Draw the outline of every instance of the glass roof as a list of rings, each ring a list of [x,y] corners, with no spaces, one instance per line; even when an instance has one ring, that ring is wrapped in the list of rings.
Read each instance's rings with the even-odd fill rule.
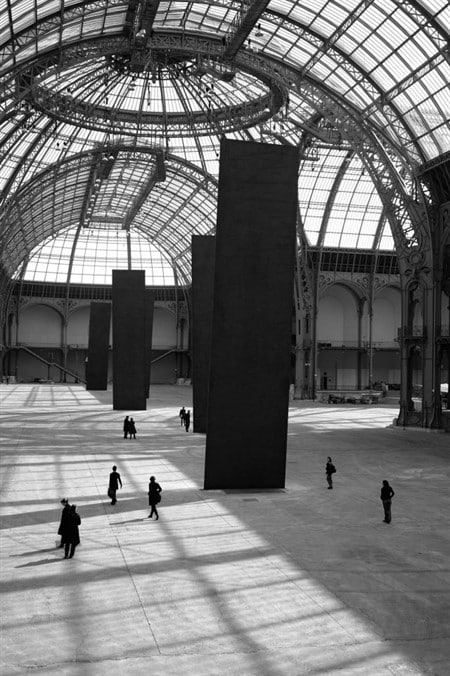
[[[145,270],[147,286],[173,286],[175,282],[172,263],[140,233],[129,233],[116,229],[84,229],[80,232],[73,228],[62,233],[57,238],[49,237],[31,252],[27,268],[26,280],[30,281],[51,283],[65,281],[75,284],[90,284],[107,285],[111,284],[111,269],[134,269]],[[75,245],[77,250],[76,259],[72,261],[72,251]],[[128,264],[128,251],[132,265]],[[19,270],[16,276],[21,276]]]
[[[173,284],[174,277],[189,284],[191,235],[214,233],[220,140],[224,138],[298,146],[301,158],[299,176],[299,240],[313,247],[393,250],[392,221],[388,222],[383,197],[390,185],[400,185],[402,200],[415,197],[415,170],[450,151],[450,67],[448,57],[450,7],[446,0],[411,1],[312,0],[306,4],[289,0],[224,2],[174,2],[110,0],[3,0],[0,4],[0,260],[7,274],[15,278],[82,283],[107,283],[114,267],[146,268],[148,284]],[[402,232],[412,232],[405,214]]]

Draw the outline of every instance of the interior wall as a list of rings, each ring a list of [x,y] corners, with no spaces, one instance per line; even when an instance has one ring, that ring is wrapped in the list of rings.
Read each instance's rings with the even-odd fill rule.
[[[353,291],[340,283],[328,287],[319,300],[317,320],[317,339],[319,346],[317,361],[317,389],[356,389],[358,385],[358,312],[359,304]],[[385,287],[378,292],[373,303],[372,330],[373,359],[372,368],[372,382],[385,382],[392,386],[400,384],[400,357],[397,339],[398,329],[401,325],[401,296],[399,288]],[[368,387],[369,375],[367,345],[370,335],[370,327],[367,301],[362,301],[361,344],[366,351],[361,353],[360,361],[361,381],[361,388]],[[340,349],[344,345],[346,349]]]
[[[60,347],[62,343],[62,316],[58,311],[51,307],[43,304],[38,304],[25,307],[21,312],[17,333],[17,341],[18,343],[30,346]]]
[[[395,347],[396,340],[401,323],[401,295],[400,290],[392,287],[385,287],[375,298],[373,304],[372,335],[372,339],[374,343],[380,343],[385,347],[390,346]]]
[[[323,296],[319,299],[317,321],[317,340],[320,342],[330,343],[333,345],[343,345],[350,342],[356,345],[358,338],[358,322],[357,305],[355,297],[351,290],[347,289],[342,285],[337,284],[327,288]]]
[[[373,357],[373,380],[386,382],[392,385],[400,383],[400,364],[398,344],[395,340],[398,328],[401,324],[400,291],[393,287],[386,287],[379,292],[374,300],[373,313],[372,336],[375,349]],[[319,302],[317,324],[317,341],[337,347],[346,346],[356,348],[358,335],[358,306],[354,293],[342,284],[327,287]],[[18,331],[18,342],[29,346],[48,360],[63,363],[62,341],[63,331],[63,317],[56,309],[42,303],[28,306],[21,310]],[[326,376],[326,388],[357,388],[357,350],[342,352],[318,350],[317,387],[321,390]],[[67,344],[72,347],[67,352],[67,368],[84,376],[84,352],[88,345],[89,306],[76,309],[70,314],[67,327]],[[155,306],[153,326],[153,360],[177,345],[176,316],[170,309],[160,306]],[[48,367],[22,351],[17,354],[18,378],[24,382],[32,382],[37,378],[48,379]],[[151,372],[151,383],[171,383],[176,381],[175,353],[170,353],[154,363]],[[443,293],[442,302],[442,324],[447,325],[449,298]],[[367,304],[365,304],[362,325],[362,341],[368,341]],[[361,371],[363,388],[368,384],[368,372],[363,357]],[[62,378],[59,370],[51,369],[50,377],[57,382]],[[184,336],[184,347],[187,347],[188,330]],[[420,309],[418,307],[416,321],[420,321]],[[112,370],[110,366],[108,380],[112,381]]]
[[[89,340],[89,325],[90,309],[88,305],[75,310],[69,315],[67,327],[67,345],[77,345],[81,347],[87,347]]]
[[[177,378],[176,371],[176,357],[175,352],[164,356],[163,358],[153,362],[151,368],[151,384],[174,384]],[[164,354],[164,351],[152,350],[152,359],[156,359]],[[150,392],[150,398],[151,396],[151,390]]]
[[[17,343],[28,347],[48,361],[53,361],[64,366],[63,334],[63,316],[53,307],[40,303],[27,306],[20,313],[17,335]],[[151,382],[155,384],[175,383],[176,379],[176,362],[175,353],[166,354],[167,351],[176,347],[177,339],[176,316],[170,309],[156,305],[153,320],[152,349],[152,359],[162,358],[152,364],[151,373]],[[83,378],[85,377],[85,361],[88,345],[90,307],[86,305],[76,309],[69,315],[66,334],[67,351],[66,368]],[[49,379],[59,382],[63,380],[64,376],[59,369],[49,366],[20,349],[11,359],[13,366],[11,375],[16,370],[18,382],[33,382],[39,379],[45,380]],[[112,382],[112,366],[111,351],[109,361],[108,382]],[[184,339],[184,348],[188,343],[188,332],[186,328]],[[74,378],[66,376],[67,382],[73,382]],[[110,331],[110,343],[112,346],[112,331]]]
[[[154,314],[152,340],[152,349],[167,349],[174,348],[177,342],[176,327],[176,317],[174,313],[170,311],[155,305],[154,310]]]

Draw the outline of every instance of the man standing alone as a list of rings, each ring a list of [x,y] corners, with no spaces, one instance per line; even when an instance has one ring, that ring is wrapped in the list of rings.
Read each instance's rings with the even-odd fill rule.
[[[186,410],[184,406],[180,409],[179,413],[180,421],[181,426],[184,426],[185,422],[185,420]]]
[[[383,505],[384,513],[384,523],[390,524],[391,520],[391,510],[392,498],[395,494],[392,488],[387,480],[383,480],[382,485],[380,497],[382,501]]]
[[[336,469],[332,461],[331,457],[327,457],[326,470],[326,478],[328,485],[328,489],[333,489],[333,482],[332,477],[335,472],[336,474]]]
[[[117,466],[114,465],[112,468],[112,472],[110,473],[109,480],[108,496],[111,498],[111,505],[115,505],[117,501],[116,496],[116,492],[120,486],[122,489],[122,483],[120,474],[117,471]]]

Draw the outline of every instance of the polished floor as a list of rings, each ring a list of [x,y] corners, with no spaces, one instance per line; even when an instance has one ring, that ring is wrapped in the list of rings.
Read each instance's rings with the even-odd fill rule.
[[[169,676],[297,676],[304,675],[450,675],[450,535],[449,520],[450,434],[391,427],[397,408],[388,401],[380,405],[331,405],[297,401],[290,404],[286,490],[262,491],[202,491],[205,437],[180,428],[178,408],[191,405],[191,389],[183,386],[154,386],[147,411],[136,411],[137,440],[122,439],[123,412],[112,411],[111,392],[89,393],[80,385],[30,385],[0,385],[0,444],[2,465],[0,579],[2,593],[0,674],[9,675],[104,676],[154,674]],[[77,504],[81,519],[81,543],[73,559],[64,560],[56,544],[62,496]],[[147,518],[147,482],[153,473],[163,488],[159,522]],[[395,490],[392,524],[384,524],[379,494],[382,479],[388,479]],[[106,496],[108,475],[116,463],[124,484],[114,508]],[[337,466],[334,490],[327,490],[323,466],[329,454]]]

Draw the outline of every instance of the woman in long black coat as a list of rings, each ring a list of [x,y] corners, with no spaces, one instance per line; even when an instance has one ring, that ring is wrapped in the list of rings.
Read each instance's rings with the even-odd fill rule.
[[[64,558],[72,558],[75,552],[76,546],[80,544],[79,527],[81,523],[81,519],[79,515],[76,511],[76,505],[71,505],[68,518],[62,536],[64,542],[65,552]]]
[[[133,418],[130,418],[129,423],[129,438],[132,439],[136,439],[136,428],[135,423]]]
[[[155,481],[155,477],[151,476],[149,481],[148,492],[148,500],[151,510],[148,518],[152,518],[153,514],[157,515],[156,516],[156,520],[160,519],[158,513],[156,506],[160,501],[161,499],[160,493],[162,492],[161,486]]]
[[[70,505],[67,498],[64,498],[60,501],[63,506],[59,527],[57,532],[61,537],[61,541],[59,547],[61,548],[65,545],[63,536],[66,529],[67,522],[70,517]]]

